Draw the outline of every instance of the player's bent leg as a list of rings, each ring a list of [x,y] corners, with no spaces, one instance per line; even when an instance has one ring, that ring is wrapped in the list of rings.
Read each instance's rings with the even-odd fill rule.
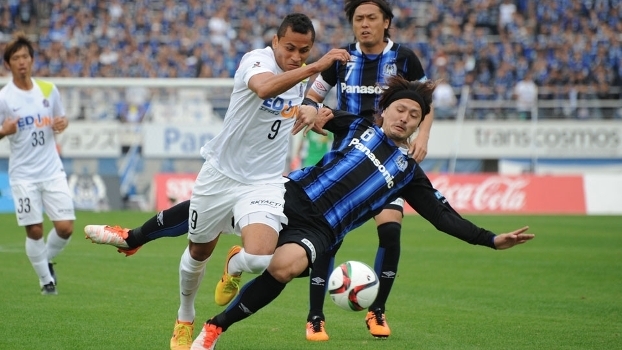
[[[217,340],[231,325],[244,319],[255,313],[278,297],[285,287],[287,283],[300,274],[309,266],[307,252],[299,245],[295,243],[289,243],[277,248],[268,268],[261,275],[245,285],[239,295],[225,311],[207,321],[203,328],[201,333],[193,343],[192,349],[213,349]]]
[[[277,229],[280,230],[280,218],[271,213],[261,212],[246,214],[238,220],[237,224],[241,229],[242,240],[244,248],[237,246],[232,247],[227,256],[222,276],[215,289],[215,302],[219,305],[226,305],[238,294],[240,286],[242,272],[247,272],[257,274],[265,270],[269,263],[277,243],[278,237]]]

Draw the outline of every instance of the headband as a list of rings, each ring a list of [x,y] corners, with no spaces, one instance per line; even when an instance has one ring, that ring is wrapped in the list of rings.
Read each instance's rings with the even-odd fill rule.
[[[427,115],[430,111],[430,106],[427,104],[422,96],[414,90],[407,89],[405,90],[401,90],[396,92],[389,97],[385,103],[382,109],[386,109],[389,105],[397,100],[402,99],[410,99],[418,103],[421,107],[423,116]]]

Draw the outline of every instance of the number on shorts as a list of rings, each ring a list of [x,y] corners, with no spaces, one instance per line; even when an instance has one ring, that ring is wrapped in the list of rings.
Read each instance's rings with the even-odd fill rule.
[[[193,230],[196,229],[197,225],[198,212],[197,214],[196,210],[192,210],[190,217],[190,226]]]
[[[32,141],[31,145],[34,147],[38,146],[39,145],[43,146],[45,142],[44,133],[43,131],[34,131],[31,135],[33,140]]]
[[[271,131],[274,133],[268,133],[268,138],[271,140],[275,139],[279,131],[280,126],[281,124],[281,120],[276,120],[271,127]]]
[[[30,200],[27,196],[26,198],[19,198],[18,201],[18,207],[17,212],[21,214],[22,213],[29,213],[31,209],[30,204]]]

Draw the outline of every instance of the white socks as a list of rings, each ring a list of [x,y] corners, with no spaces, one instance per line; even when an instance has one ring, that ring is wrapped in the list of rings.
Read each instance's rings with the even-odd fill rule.
[[[233,256],[230,260],[227,268],[227,272],[231,275],[239,275],[243,272],[246,272],[254,274],[259,274],[263,272],[268,266],[273,255],[256,255],[248,254],[243,248],[239,253]]]
[[[39,278],[40,282],[40,286],[45,285],[53,281],[52,277],[49,270],[48,263],[48,254],[47,250],[46,245],[43,239],[35,240],[26,237],[26,244],[25,242],[26,253],[33,267]]]
[[[46,247],[47,249],[47,258],[49,262],[58,255],[65,247],[69,243],[71,236],[67,239],[64,239],[59,236],[54,228],[52,228],[47,237]]]
[[[205,267],[209,259],[209,258],[204,261],[198,261],[192,258],[189,252],[189,248],[187,246],[181,258],[179,270],[180,280],[180,306],[178,312],[178,321],[193,322],[195,317],[195,313],[194,302],[199,288],[205,272]]]

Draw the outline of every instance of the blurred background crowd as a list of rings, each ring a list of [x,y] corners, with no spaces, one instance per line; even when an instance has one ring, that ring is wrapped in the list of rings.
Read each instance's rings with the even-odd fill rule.
[[[242,55],[247,51],[267,46],[284,15],[293,12],[305,12],[315,21],[317,38],[312,59],[335,47],[339,47],[354,40],[343,11],[343,0],[276,0],[269,2],[254,0],[222,0],[218,1],[188,0],[6,0],[0,3],[0,47],[15,30],[23,30],[36,37],[35,75],[40,76],[69,77],[181,77],[232,77]],[[487,101],[516,99],[517,85],[537,85],[540,99],[591,99],[614,100],[619,98],[622,84],[622,0],[432,0],[426,1],[396,0],[390,2],[394,9],[392,39],[413,49],[420,58],[428,77],[443,80],[458,99],[463,86],[470,86],[473,99]],[[0,67],[0,75],[6,75],[5,67]]]

